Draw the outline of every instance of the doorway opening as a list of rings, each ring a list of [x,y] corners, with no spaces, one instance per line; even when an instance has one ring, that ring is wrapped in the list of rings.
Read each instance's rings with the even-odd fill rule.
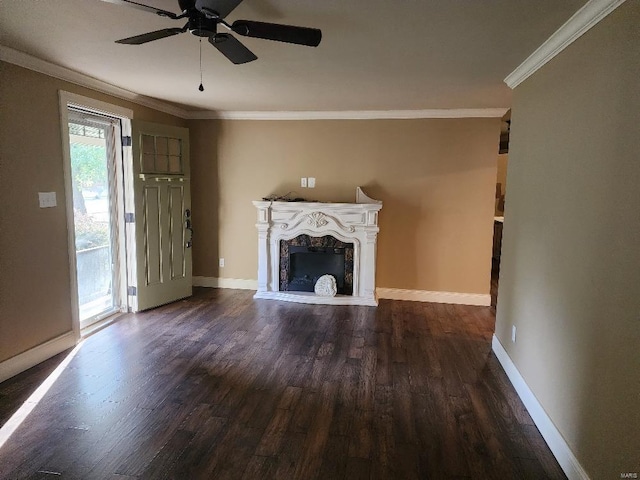
[[[64,164],[65,191],[70,273],[70,303],[73,329],[77,339],[116,320],[116,313],[128,311],[127,281],[126,238],[124,209],[125,191],[125,165],[130,164],[131,150],[124,141],[131,132],[132,110],[61,90],[59,94],[60,115]]]
[[[491,306],[496,309],[497,303],[501,254],[505,204],[507,173],[508,160],[509,140],[511,121],[511,110],[508,110],[502,118],[499,152],[497,163],[497,171],[494,222],[494,229],[492,259],[491,282]]]
[[[190,296],[192,291],[191,249],[193,232],[191,214],[189,167],[189,137],[187,128],[132,121],[133,111],[128,109],[60,90],[60,106],[64,156],[66,206],[68,222],[72,320],[77,339],[116,320],[115,313],[148,309]]]
[[[122,227],[118,196],[118,187],[122,182],[118,177],[122,175],[122,170],[119,166],[121,129],[119,119],[69,107],[68,118],[70,173],[73,202],[73,218],[78,310],[80,328],[84,328],[121,310],[123,302],[120,286],[123,280],[118,239]]]

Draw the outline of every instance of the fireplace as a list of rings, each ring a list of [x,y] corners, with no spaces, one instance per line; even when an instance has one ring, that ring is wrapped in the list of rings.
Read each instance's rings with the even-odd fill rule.
[[[356,193],[356,203],[288,202],[276,201],[254,201],[258,216],[258,288],[254,298],[282,300],[304,303],[347,305],[377,305],[375,290],[376,246],[378,229],[378,213],[382,207],[381,202],[370,198],[358,187]],[[335,277],[338,285],[338,294],[332,297],[316,295],[314,289],[318,277],[328,273]]]
[[[337,285],[337,293],[343,295],[353,295],[353,258],[354,248],[353,243],[343,242],[331,236],[313,237],[306,235],[300,235],[290,240],[280,240],[280,291],[290,291],[313,292],[317,280],[323,275],[328,274],[335,277]]]

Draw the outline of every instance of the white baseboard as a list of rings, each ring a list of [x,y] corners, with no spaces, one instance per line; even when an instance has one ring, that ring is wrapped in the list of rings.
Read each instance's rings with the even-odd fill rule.
[[[20,354],[10,358],[0,363],[0,383],[32,367],[57,354],[76,345],[76,340],[74,332],[70,331]]]
[[[388,288],[376,288],[377,298],[440,303],[482,306],[487,306],[491,305],[491,298],[490,294],[457,293],[455,292],[437,292]],[[222,288],[254,290],[258,289],[257,280],[251,279],[218,278],[213,277],[193,276],[193,285],[197,287]]]
[[[481,306],[491,306],[491,294],[462,293],[399,289],[391,288],[376,288],[378,298],[383,299],[403,300],[414,301],[439,303],[468,305]]]
[[[492,349],[533,420],[562,469],[569,480],[589,480],[589,477],[556,427],[536,398],[495,334],[492,340]]]
[[[193,276],[193,286],[199,287],[220,288],[238,289],[253,290],[257,290],[258,286],[257,280],[251,279],[218,278],[214,277]]]

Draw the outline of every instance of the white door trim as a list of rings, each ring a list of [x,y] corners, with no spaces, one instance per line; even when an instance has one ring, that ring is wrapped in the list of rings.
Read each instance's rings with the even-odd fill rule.
[[[69,266],[71,295],[70,296],[73,334],[77,342],[81,337],[78,298],[78,290],[76,270],[75,233],[73,225],[74,214],[73,205],[73,195],[68,123],[69,119],[69,107],[80,107],[99,114],[107,115],[125,120],[133,119],[133,111],[129,109],[72,93],[59,90],[59,106],[61,126],[61,139],[63,154],[63,162],[65,193],[65,205],[67,218]],[[120,255],[121,261],[121,272],[126,272],[125,255]],[[122,243],[122,239],[118,239],[121,252],[125,252],[125,245]],[[118,193],[118,202],[122,196]],[[124,288],[126,289],[126,282],[121,282],[125,284]],[[126,299],[126,294],[121,298]]]

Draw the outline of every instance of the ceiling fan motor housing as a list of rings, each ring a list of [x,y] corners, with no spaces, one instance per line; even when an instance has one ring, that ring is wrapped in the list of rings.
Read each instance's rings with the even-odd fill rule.
[[[211,19],[207,18],[202,15],[190,15],[188,23],[188,31],[192,34],[196,36],[203,37],[209,37],[216,34],[217,30],[217,25],[218,21],[215,19]]]

